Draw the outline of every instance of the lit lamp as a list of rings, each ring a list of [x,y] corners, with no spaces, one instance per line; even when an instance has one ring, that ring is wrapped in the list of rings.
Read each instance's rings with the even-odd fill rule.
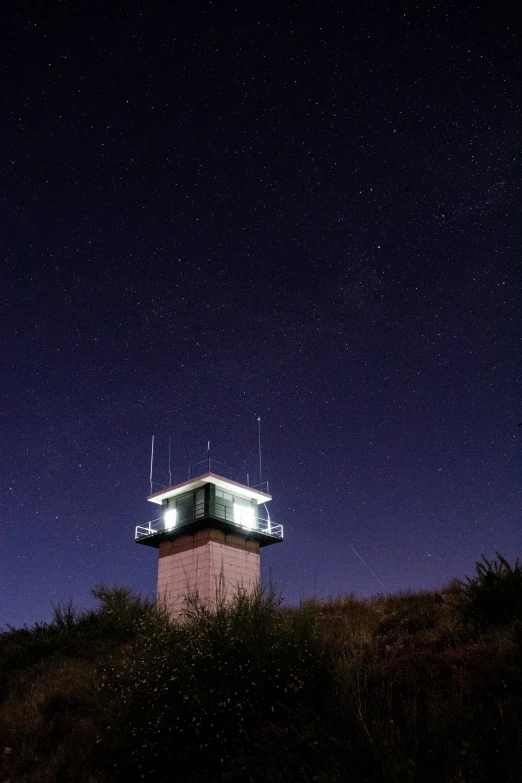
[[[254,529],[255,525],[255,519],[253,509],[236,504],[234,504],[234,522],[239,525],[250,530]]]
[[[176,509],[169,509],[165,512],[164,516],[165,530],[172,530],[176,525],[177,518],[177,514]]]

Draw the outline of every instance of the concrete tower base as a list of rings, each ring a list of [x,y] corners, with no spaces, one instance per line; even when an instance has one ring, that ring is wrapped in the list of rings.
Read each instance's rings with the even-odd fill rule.
[[[208,528],[191,535],[183,535],[172,541],[162,541],[159,546],[158,581],[158,599],[165,604],[171,616],[176,617],[180,615],[186,596],[194,593],[197,587],[197,593],[201,601],[210,608],[215,607],[217,595],[229,602],[240,587],[250,593],[260,582],[260,568],[259,541],[246,539],[241,536],[226,533],[217,529]]]

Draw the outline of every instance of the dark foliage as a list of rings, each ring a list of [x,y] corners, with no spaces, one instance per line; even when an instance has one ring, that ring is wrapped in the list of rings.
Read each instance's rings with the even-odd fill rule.
[[[210,612],[194,600],[186,621],[150,638],[129,657],[125,665],[114,667],[106,673],[103,687],[114,694],[111,698],[119,705],[125,704],[124,715],[115,715],[111,730],[99,747],[103,755],[111,754],[114,759],[114,769],[122,779],[138,774],[148,779],[188,779],[193,775],[209,775],[212,780],[221,773],[224,765],[248,743],[251,733],[261,727],[280,722],[292,711],[313,709],[327,694],[327,674],[311,617],[281,611],[273,595],[265,597],[239,594],[231,606],[220,606],[216,612]],[[121,732],[122,719],[128,730]]]
[[[517,559],[513,567],[497,552],[497,560],[488,561],[483,555],[482,562],[476,562],[476,569],[477,575],[473,578],[466,577],[467,582],[462,584],[465,600],[463,607],[465,616],[483,625],[502,625],[517,620],[522,622],[522,566]]]
[[[0,782],[5,783],[106,783],[145,780],[197,783],[343,783],[347,780],[434,783],[495,780],[518,783],[522,766],[522,624],[517,620],[519,565],[511,567],[500,557],[497,563],[481,562],[476,578],[436,593],[405,594],[360,601],[352,597],[322,604],[313,601],[297,609],[282,609],[274,595],[238,595],[233,603],[210,612],[195,599],[189,602],[184,620],[173,624],[155,605],[123,589],[96,589],[100,605],[96,611],[78,613],[69,603],[56,608],[53,623],[0,633],[1,683],[0,722]]]

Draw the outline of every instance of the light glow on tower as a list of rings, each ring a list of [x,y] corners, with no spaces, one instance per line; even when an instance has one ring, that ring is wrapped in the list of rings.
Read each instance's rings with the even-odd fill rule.
[[[165,512],[164,516],[165,530],[169,530],[173,529],[176,525],[177,519],[177,513],[176,509],[169,509]]]
[[[253,509],[248,507],[243,506],[238,504],[234,504],[234,522],[239,525],[248,529],[254,529],[255,525],[255,518]]]

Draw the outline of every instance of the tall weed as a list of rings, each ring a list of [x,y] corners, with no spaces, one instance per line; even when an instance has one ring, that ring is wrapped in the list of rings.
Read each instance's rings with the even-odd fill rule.
[[[489,562],[483,555],[482,562],[476,562],[476,576],[472,578],[466,576],[466,582],[461,584],[464,599],[463,608],[465,617],[474,621],[480,625],[502,625],[517,620],[522,622],[522,565],[517,558],[513,566],[497,552],[497,558]]]

